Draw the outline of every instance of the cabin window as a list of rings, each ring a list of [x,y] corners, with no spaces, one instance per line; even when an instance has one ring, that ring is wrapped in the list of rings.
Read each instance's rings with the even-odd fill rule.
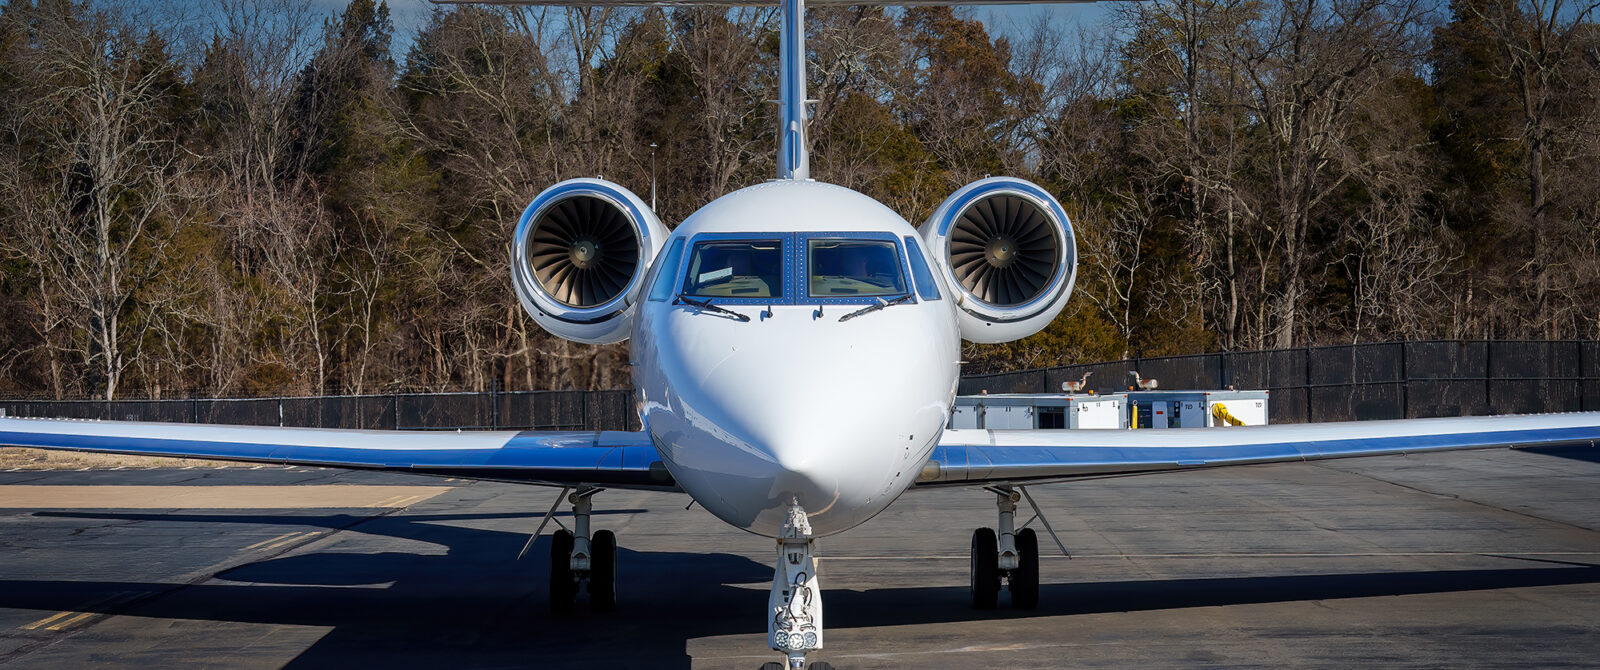
[[[701,241],[694,246],[685,281],[683,294],[690,297],[761,298],[779,298],[783,296],[784,277],[783,244],[781,240]]]
[[[868,239],[847,239],[811,238],[807,244],[808,261],[807,291],[810,297],[843,298],[903,295],[907,293],[899,259],[899,252],[894,242]]]

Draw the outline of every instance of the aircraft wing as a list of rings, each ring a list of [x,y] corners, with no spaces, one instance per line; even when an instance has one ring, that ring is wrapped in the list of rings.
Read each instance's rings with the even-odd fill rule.
[[[587,432],[493,431],[447,432],[330,429],[54,419],[0,418],[0,445],[152,456],[178,457],[375,470],[548,485],[590,484],[616,488],[677,490],[677,486],[660,461],[648,435],[643,432]]]
[[[1094,477],[1121,476],[1213,467],[1503,447],[1600,445],[1600,412],[1346,422],[1243,427],[1119,430],[945,430],[915,488],[1037,483]]]

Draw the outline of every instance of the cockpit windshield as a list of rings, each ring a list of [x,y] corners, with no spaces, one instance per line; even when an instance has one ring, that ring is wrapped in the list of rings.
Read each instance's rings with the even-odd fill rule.
[[[683,294],[692,297],[770,298],[783,297],[784,270],[782,241],[776,240],[741,240],[737,241],[708,241],[695,244],[688,271]]]
[[[848,239],[813,238],[808,241],[808,292],[811,297],[830,297],[834,298],[901,295],[907,293],[896,246],[892,241]]]

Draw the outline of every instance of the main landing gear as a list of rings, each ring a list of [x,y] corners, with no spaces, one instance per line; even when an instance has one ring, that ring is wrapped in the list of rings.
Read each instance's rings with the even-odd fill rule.
[[[1036,609],[1039,599],[1039,553],[1037,535],[1032,528],[1015,529],[1015,515],[1018,503],[1027,493],[1002,486],[985,489],[995,493],[998,512],[998,534],[991,528],[977,528],[972,536],[970,569],[972,604],[975,609],[994,609],[997,605],[1003,580],[1011,594],[1011,605],[1018,609]],[[1054,538],[1054,533],[1029,497],[1038,518]]]
[[[617,545],[614,533],[602,529],[591,534],[592,496],[604,489],[597,487],[580,487],[565,498],[573,507],[573,530],[561,529],[552,534],[550,562],[549,602],[552,612],[563,613],[572,611],[579,589],[586,583],[592,610],[599,612],[615,611],[617,590]],[[529,541],[529,546],[551,519],[562,499],[559,495],[540,527]]]

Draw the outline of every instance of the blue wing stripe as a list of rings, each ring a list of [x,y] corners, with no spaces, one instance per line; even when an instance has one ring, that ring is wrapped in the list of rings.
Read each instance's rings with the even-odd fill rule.
[[[1069,479],[1077,477],[1158,472],[1192,468],[1516,446],[1595,445],[1600,442],[1600,415],[1590,414],[1589,425],[1395,435],[1366,435],[1344,438],[1333,437],[1342,432],[1370,432],[1371,426],[1325,424],[1270,428],[1268,435],[1243,429],[1223,428],[1145,431],[958,431],[933,450],[930,463],[917,483],[921,486],[960,485]],[[1251,442],[1251,436],[1282,438],[1300,432],[1307,438]],[[961,443],[968,436],[988,438],[989,444]],[[1037,444],[993,444],[1002,441],[1026,441],[1036,438]],[[1144,432],[1149,444],[1124,443],[1139,437]],[[1217,443],[1219,437],[1238,439],[1235,443]]]
[[[63,422],[0,418],[0,445],[158,456],[207,458],[286,464],[387,470],[511,481],[560,484],[577,483],[654,488],[676,488],[645,432],[410,433],[114,422]],[[151,433],[166,433],[174,437],[151,437]]]

